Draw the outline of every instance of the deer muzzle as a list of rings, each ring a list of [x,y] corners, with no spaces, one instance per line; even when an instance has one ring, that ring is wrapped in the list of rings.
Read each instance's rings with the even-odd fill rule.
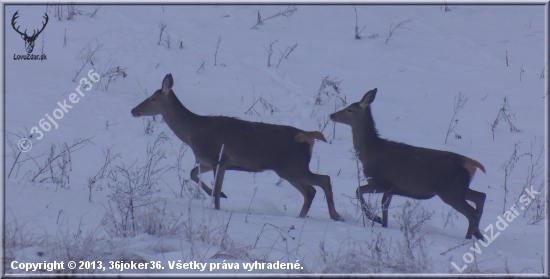
[[[141,116],[141,113],[135,108],[131,110],[131,113],[133,117],[137,118]]]

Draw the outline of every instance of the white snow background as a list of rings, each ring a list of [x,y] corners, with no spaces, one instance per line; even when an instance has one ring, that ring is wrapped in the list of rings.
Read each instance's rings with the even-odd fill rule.
[[[4,32],[4,126],[5,269],[9,273],[26,273],[12,268],[11,263],[100,261],[105,269],[41,270],[28,273],[147,273],[200,274],[322,273],[357,274],[459,273],[452,261],[466,273],[503,274],[546,274],[546,219],[548,195],[546,189],[546,115],[545,5],[458,5],[448,4],[449,12],[441,5],[187,5],[47,5],[5,5]],[[329,143],[316,141],[309,169],[331,177],[336,208],[346,222],[331,221],[323,192],[319,187],[307,218],[297,218],[303,202],[300,192],[273,172],[253,173],[226,171],[220,211],[213,209],[210,198],[192,198],[195,183],[181,185],[176,164],[182,143],[158,116],[147,134],[144,128],[153,117],[133,118],[129,111],[160,87],[162,79],[170,72],[174,78],[173,91],[186,107],[197,114],[230,116],[252,121],[289,125],[307,131],[322,130]],[[358,185],[357,166],[352,154],[351,128],[342,124],[325,123],[338,104],[338,96],[349,104],[359,101],[366,91],[379,88],[372,109],[379,133],[385,138],[417,146],[454,152],[476,159],[486,167],[486,175],[479,170],[469,187],[487,194],[480,230],[491,226],[498,235],[486,248],[476,240],[466,240],[467,219],[436,197],[420,202],[396,196],[391,203],[388,229],[363,220],[354,195]],[[21,137],[28,137],[35,126],[69,97],[90,69],[104,76],[82,98],[38,141],[34,135],[30,152],[20,153],[16,146]],[[162,133],[169,138],[158,142],[155,151],[162,156],[154,169],[163,168],[149,186],[133,194],[133,204],[117,208],[115,188],[128,188],[120,168],[134,173],[147,164],[147,151]],[[20,30],[38,28],[46,11],[50,21],[36,40],[34,54],[47,54],[45,61],[13,60],[13,54],[25,54],[24,42],[11,26],[12,15],[18,10]],[[109,261],[162,262],[162,270],[111,270]],[[244,263],[300,263],[300,269],[244,269]],[[168,263],[221,263],[216,271],[169,268]],[[187,180],[195,162],[191,149],[187,147],[178,172]],[[498,217],[515,204],[519,214],[502,231],[497,228]],[[408,230],[422,217],[429,217],[407,236],[402,220],[414,208]],[[527,206],[519,200],[525,187],[541,192]],[[509,122],[501,119],[492,134],[492,126],[507,98]],[[105,163],[104,153],[109,147],[112,160],[103,178],[96,176]],[[454,103],[459,94],[468,100],[454,117]],[[378,206],[382,195],[364,195]],[[212,171],[201,176],[209,186],[213,180]],[[321,88],[323,77],[337,85]],[[159,44],[160,22],[167,24]],[[119,78],[107,84],[108,71]],[[63,154],[63,144],[70,145],[81,142]],[[386,44],[390,29],[409,19],[393,32]],[[297,44],[291,53],[280,61],[281,55]],[[361,39],[354,38],[356,20]],[[90,178],[99,177],[89,192]],[[254,29],[259,15],[266,20]],[[273,50],[268,68],[268,55],[271,42]],[[290,8],[290,13],[268,18]],[[120,229],[125,216],[128,228]],[[520,131],[509,131],[510,123]]]

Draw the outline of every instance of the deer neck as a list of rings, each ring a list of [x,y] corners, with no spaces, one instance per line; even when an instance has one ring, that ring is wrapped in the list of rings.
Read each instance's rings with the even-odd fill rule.
[[[169,127],[180,140],[189,145],[190,145],[190,140],[194,134],[198,131],[201,125],[201,121],[204,117],[196,114],[187,109],[179,100],[173,92],[169,92],[169,101],[165,105],[165,111],[162,115],[164,120]]]
[[[382,140],[379,136],[372,115],[370,107],[367,107],[363,118],[354,125],[352,126],[353,142],[354,147],[359,156],[360,160],[363,162],[373,154],[377,149]]]

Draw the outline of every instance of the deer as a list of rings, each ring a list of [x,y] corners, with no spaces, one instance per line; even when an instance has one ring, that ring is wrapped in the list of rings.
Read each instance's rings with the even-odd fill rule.
[[[286,180],[303,195],[304,201],[299,217],[306,217],[316,193],[315,189],[312,185],[318,186],[323,189],[327,202],[330,218],[337,221],[345,221],[337,212],[334,205],[331,181],[330,176],[311,173],[309,169],[313,146],[316,140],[326,141],[324,135],[317,131],[308,132],[289,126],[247,121],[232,117],[224,116],[206,116],[195,114],[185,107],[179,100],[172,89],[174,84],[173,76],[169,74],[164,78],[160,89],[130,111],[133,117],[162,115],[164,121],[178,138],[192,149],[197,165],[190,174],[192,180],[199,184],[206,193],[214,198],[215,209],[220,209],[220,197],[227,197],[221,192],[224,175],[226,170],[232,170],[250,172],[274,171],[279,177]],[[199,174],[205,173],[213,170],[214,176],[214,185],[213,190],[199,180]]]
[[[485,173],[485,167],[476,160],[451,152],[413,146],[381,138],[376,128],[370,105],[374,101],[377,91],[377,87],[366,93],[360,101],[330,115],[330,120],[351,126],[353,145],[362,164],[364,177],[367,178],[367,184],[357,188],[356,195],[367,218],[387,228],[388,224],[388,209],[393,195],[397,195],[417,199],[429,199],[437,195],[444,202],[465,216],[469,223],[465,239],[471,239],[473,234],[477,239],[484,239],[479,229],[479,224],[483,211],[486,194],[468,188],[478,168]],[[368,210],[363,195],[367,193],[383,193],[381,202],[382,212],[382,219]],[[472,201],[475,205],[475,210],[466,200]]]
[[[32,52],[34,48],[36,38],[40,35],[46,26],[48,22],[49,18],[46,12],[44,17],[45,21],[45,22],[41,23],[43,24],[42,28],[39,30],[35,29],[32,35],[30,36],[26,34],[27,29],[26,28],[24,32],[19,32],[19,27],[21,26],[15,27],[16,23],[16,19],[19,18],[18,11],[16,11],[13,16],[12,19],[11,24],[13,28],[17,33],[21,35],[22,38],[25,42],[25,46],[27,53],[32,53]]]

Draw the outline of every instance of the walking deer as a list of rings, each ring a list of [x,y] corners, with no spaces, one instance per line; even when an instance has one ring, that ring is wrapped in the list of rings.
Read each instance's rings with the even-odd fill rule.
[[[131,113],[134,117],[162,115],[164,120],[177,137],[192,148],[198,166],[191,171],[191,178],[200,185],[205,192],[214,197],[215,209],[220,209],[220,197],[226,197],[221,191],[225,170],[234,170],[250,172],[261,172],[267,170],[272,170],[296,188],[304,196],[304,201],[299,217],[306,217],[316,192],[314,185],[321,187],[326,197],[330,218],[339,221],[344,221],[335,210],[330,176],[311,173],[309,169],[309,164],[315,139],[326,141],[322,133],[316,131],[308,132],[289,126],[246,121],[241,119],[223,116],[201,116],[190,111],[181,103],[172,90],[174,82],[171,74],[167,74],[163,81],[161,88],[133,109]],[[213,190],[200,181],[198,175],[213,170],[215,179]]]
[[[358,187],[356,195],[360,199],[363,211],[368,218],[387,227],[388,221],[388,208],[393,194],[418,199],[428,199],[438,195],[443,201],[465,216],[469,222],[466,238],[471,239],[472,235],[479,239],[484,239],[479,230],[479,224],[483,211],[486,194],[472,190],[468,187],[478,168],[485,173],[483,165],[472,159],[455,153],[418,147],[413,146],[380,138],[375,125],[371,110],[371,104],[375,98],[377,90],[376,88],[366,93],[360,102],[354,103],[342,110],[329,115],[332,121],[349,125],[352,129],[353,145],[363,166],[363,172],[369,184]],[[368,211],[365,206],[364,193],[384,193],[382,199],[382,218]],[[472,201],[476,206],[475,210],[466,200]]]

